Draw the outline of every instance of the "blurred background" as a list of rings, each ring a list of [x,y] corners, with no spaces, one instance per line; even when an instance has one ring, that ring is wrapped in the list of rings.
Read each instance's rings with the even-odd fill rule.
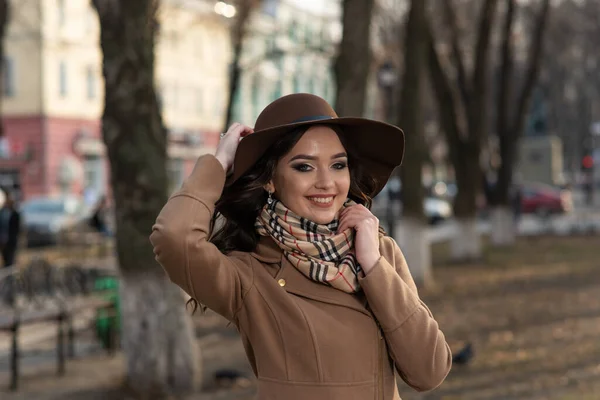
[[[0,101],[0,238],[4,267],[0,271],[0,374],[3,399],[105,398],[186,396],[193,398],[251,399],[255,384],[235,328],[213,313],[179,313],[173,325],[159,323],[154,334],[194,348],[185,364],[189,383],[175,383],[130,343],[148,346],[139,327],[152,322],[152,298],[169,298],[167,288],[141,294],[132,282],[150,278],[157,269],[147,238],[154,218],[168,196],[179,188],[202,154],[214,153],[220,134],[234,121],[252,126],[263,107],[285,94],[307,92],[324,97],[341,116],[361,116],[386,121],[405,129],[406,141],[405,161],[374,201],[372,210],[403,249],[421,294],[434,313],[455,353],[455,365],[447,381],[433,393],[417,394],[401,386],[403,399],[600,399],[600,264],[597,251],[600,215],[600,4],[597,0],[80,0],[0,0],[0,49],[2,81]],[[146,309],[130,319],[123,304],[146,304]],[[143,180],[151,190],[135,192],[130,188]],[[183,298],[165,302],[183,311]],[[148,387],[161,387],[149,396]]]

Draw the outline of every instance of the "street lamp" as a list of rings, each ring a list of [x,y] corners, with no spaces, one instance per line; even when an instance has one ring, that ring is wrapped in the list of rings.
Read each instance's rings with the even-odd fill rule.
[[[389,61],[385,61],[381,66],[378,72],[378,83],[379,87],[382,91],[382,95],[384,102],[384,118],[388,123],[392,119],[393,113],[393,97],[397,79],[397,73],[393,64]]]
[[[393,118],[394,92],[397,81],[397,73],[393,64],[389,61],[385,61],[380,67],[377,75],[379,88],[382,92],[382,96],[384,103],[384,121],[391,122]],[[390,236],[394,237],[396,215],[394,206],[397,205],[397,200],[399,200],[401,183],[398,177],[393,177],[388,184],[386,214],[387,225],[389,230]]]
[[[215,4],[214,9],[215,13],[216,13],[225,17],[226,18],[233,18],[236,14],[237,11],[235,7],[222,1],[220,1]]]

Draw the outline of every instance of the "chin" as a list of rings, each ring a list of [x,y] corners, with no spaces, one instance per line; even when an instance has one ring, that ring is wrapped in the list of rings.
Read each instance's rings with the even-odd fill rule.
[[[312,221],[320,225],[326,225],[332,222],[335,218],[336,217],[332,217],[330,218],[316,218],[312,219]]]
[[[321,225],[326,225],[332,222],[335,218],[336,217],[337,213],[332,212],[328,211],[329,212],[313,213],[312,212],[312,216],[309,219],[314,222]]]

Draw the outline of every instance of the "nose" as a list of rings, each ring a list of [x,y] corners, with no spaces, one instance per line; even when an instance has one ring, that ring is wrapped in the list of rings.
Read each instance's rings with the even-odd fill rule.
[[[320,169],[318,174],[317,177],[317,181],[315,184],[316,189],[324,190],[332,188],[335,186],[333,175],[329,169]]]

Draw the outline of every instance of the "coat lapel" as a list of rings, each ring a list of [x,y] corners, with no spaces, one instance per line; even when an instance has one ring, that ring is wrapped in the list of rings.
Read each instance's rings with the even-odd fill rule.
[[[288,292],[300,296],[322,302],[346,307],[354,309],[369,316],[372,316],[367,307],[366,297],[362,291],[354,294],[346,293],[342,291],[314,281],[304,275],[287,260],[282,251],[270,237],[262,237],[255,251],[251,255],[264,265],[274,279],[279,280],[283,279],[285,282],[284,289]]]

